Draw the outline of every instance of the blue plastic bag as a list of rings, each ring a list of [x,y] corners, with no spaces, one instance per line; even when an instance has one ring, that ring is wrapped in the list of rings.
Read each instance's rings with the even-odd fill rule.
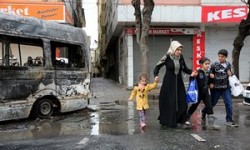
[[[192,80],[190,80],[186,94],[186,100],[188,104],[194,104],[198,102],[198,87],[196,78]]]

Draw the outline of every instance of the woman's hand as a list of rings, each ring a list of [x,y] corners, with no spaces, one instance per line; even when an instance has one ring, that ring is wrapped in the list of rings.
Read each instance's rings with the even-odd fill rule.
[[[154,79],[155,82],[159,82],[159,77],[157,75]]]
[[[191,74],[191,77],[194,77],[198,75],[198,73],[195,69]]]

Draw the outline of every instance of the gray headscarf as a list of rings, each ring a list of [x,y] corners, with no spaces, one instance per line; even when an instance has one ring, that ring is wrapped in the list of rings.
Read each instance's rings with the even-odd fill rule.
[[[167,53],[171,58],[174,62],[175,66],[175,74],[177,75],[179,72],[180,66],[179,61],[180,57],[177,57],[174,55],[177,48],[182,47],[183,49],[183,45],[182,45],[177,41],[172,41],[169,48]]]

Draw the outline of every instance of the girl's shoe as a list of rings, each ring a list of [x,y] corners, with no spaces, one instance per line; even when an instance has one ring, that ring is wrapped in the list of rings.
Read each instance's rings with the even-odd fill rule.
[[[140,125],[141,129],[145,129],[146,125],[146,124],[142,122]]]
[[[186,121],[183,125],[182,123],[182,128],[185,129],[191,129],[192,128],[192,124],[188,121]]]

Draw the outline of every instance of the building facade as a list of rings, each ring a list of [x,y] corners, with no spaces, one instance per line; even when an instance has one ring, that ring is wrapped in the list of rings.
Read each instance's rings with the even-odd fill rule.
[[[149,32],[149,40],[148,38],[150,68],[151,72],[150,76],[152,82],[153,76],[153,69],[156,64],[167,51],[169,45],[172,40],[177,40],[184,45],[184,56],[188,67],[193,68],[199,67],[198,61],[201,57],[206,56],[210,58],[212,62],[217,61],[217,53],[219,49],[227,49],[229,52],[228,60],[230,63],[232,59],[233,41],[237,34],[240,20],[246,17],[248,12],[248,9],[246,5],[240,1],[236,0],[174,0],[170,1],[160,0],[155,0],[155,5],[152,17],[151,28]],[[99,34],[101,48],[100,51],[100,62],[105,76],[129,87],[133,86],[137,79],[140,72],[140,55],[139,48],[136,42],[134,20],[135,22],[134,9],[131,4],[131,0],[99,0],[100,23]],[[243,82],[249,82],[250,78],[250,62],[248,58],[250,55],[250,45],[246,41],[250,40],[246,38],[245,43],[240,56],[240,80]],[[160,73],[160,77],[164,77],[164,67]],[[186,77],[184,81],[188,81],[188,77]]]
[[[82,27],[85,26],[85,19],[84,12],[82,8],[82,2],[80,1],[66,0],[68,1],[62,0],[1,0],[0,3],[0,12],[4,12],[10,14],[25,16],[35,17],[40,19],[47,20],[56,21],[78,27]]]

